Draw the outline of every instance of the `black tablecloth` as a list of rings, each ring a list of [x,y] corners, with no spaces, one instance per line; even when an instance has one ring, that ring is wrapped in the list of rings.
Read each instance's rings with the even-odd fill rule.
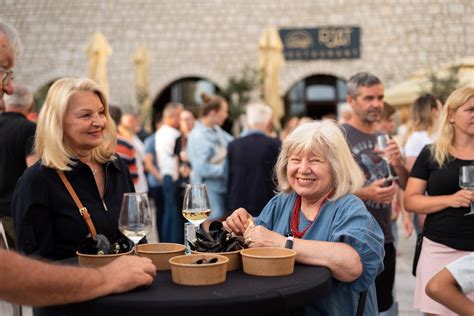
[[[151,286],[122,294],[108,296],[83,303],[61,306],[61,311],[67,315],[111,315],[115,316],[128,315],[152,315],[156,316],[165,315],[171,315],[175,316],[186,314],[194,316],[204,315],[208,316],[217,315],[222,316],[237,315],[241,316],[260,315],[282,315],[313,302],[328,292],[331,284],[329,271],[325,268],[296,264],[294,273],[288,276],[272,277],[260,277],[245,274],[242,270],[228,272],[226,281],[220,284],[205,286],[184,286],[173,283],[170,271],[159,271],[156,278]]]

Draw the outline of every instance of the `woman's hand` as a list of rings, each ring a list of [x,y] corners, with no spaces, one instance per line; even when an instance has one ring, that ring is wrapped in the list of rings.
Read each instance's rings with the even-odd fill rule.
[[[259,247],[284,247],[286,242],[286,237],[285,237],[262,226],[257,226],[248,230],[244,235],[247,244],[250,248]]]
[[[456,208],[465,207],[469,207],[471,202],[473,199],[474,195],[474,191],[463,189],[462,189],[449,196],[448,197],[449,202],[448,202],[450,207]]]
[[[243,235],[247,228],[250,223],[249,218],[251,218],[251,215],[243,208],[238,208],[238,209],[234,211],[231,215],[227,217],[225,221],[222,222],[224,229],[228,231],[237,235]]]

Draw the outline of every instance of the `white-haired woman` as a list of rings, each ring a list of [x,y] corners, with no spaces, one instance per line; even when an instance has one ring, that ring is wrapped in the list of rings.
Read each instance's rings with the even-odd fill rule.
[[[438,128],[432,145],[425,146],[415,162],[406,187],[404,202],[407,210],[419,214],[427,214],[424,229],[424,235],[422,247],[416,273],[416,282],[414,306],[426,314],[447,315],[456,315],[447,308],[436,302],[426,295],[425,291],[426,285],[430,279],[446,265],[474,251],[474,216],[464,216],[469,210],[470,203],[474,198],[473,190],[459,188],[459,169],[463,166],[474,164],[474,87],[463,87],[456,90],[450,95],[441,111]],[[467,296],[474,300],[474,291]]]
[[[40,161],[25,171],[17,184],[13,198],[12,209],[17,233],[19,249],[24,253],[56,260],[72,257],[89,232],[84,220],[59,176],[57,171],[63,171],[82,203],[88,210],[97,231],[113,242],[119,237],[118,224],[119,211],[123,193],[134,191],[133,183],[124,162],[115,156],[115,147],[116,141],[115,126],[110,116],[106,98],[94,81],[88,79],[64,78],[55,82],[51,87],[39,116],[35,138],[35,149]]]
[[[226,229],[238,234],[244,233],[250,247],[284,247],[290,234],[294,237],[292,248],[297,251],[296,262],[327,267],[330,271],[333,281],[330,293],[305,308],[305,315],[355,315],[361,291],[368,291],[364,315],[374,315],[378,313],[374,279],[383,270],[383,234],[380,228],[361,200],[351,194],[363,184],[363,173],[353,159],[341,130],[330,120],[320,122],[307,123],[299,126],[284,140],[276,167],[276,171],[280,193],[269,202],[255,220],[256,227],[247,231],[249,213],[243,208],[238,209],[223,222]]]

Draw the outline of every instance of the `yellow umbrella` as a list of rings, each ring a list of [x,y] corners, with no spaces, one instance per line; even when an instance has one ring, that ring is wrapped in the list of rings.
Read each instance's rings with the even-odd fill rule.
[[[112,50],[107,40],[104,35],[100,32],[95,32],[89,40],[87,45],[86,52],[88,56],[89,60],[89,68],[88,77],[96,81],[108,99],[109,93],[109,89],[107,77],[107,61],[109,57],[112,53]]]
[[[425,69],[416,72],[405,81],[399,83],[389,88],[385,92],[385,100],[391,104],[398,107],[409,106],[425,91],[431,89],[431,84],[429,77],[431,70]],[[453,63],[448,64],[441,67],[435,71],[435,74],[442,77],[447,76],[451,67],[455,66],[459,67],[458,77],[461,85],[465,85],[474,86],[474,56],[466,56]]]
[[[267,27],[264,31],[259,41],[260,61],[259,69],[262,81],[262,91],[264,102],[272,107],[274,112],[274,123],[276,128],[280,128],[280,119],[284,113],[283,104],[280,93],[280,70],[284,62],[283,51],[283,44],[276,28],[274,27]]]
[[[151,101],[149,95],[149,66],[150,62],[149,51],[142,45],[140,45],[135,52],[132,59],[135,66],[135,83],[137,103],[141,113],[142,119],[145,123],[145,126],[148,126],[148,123],[151,122]]]

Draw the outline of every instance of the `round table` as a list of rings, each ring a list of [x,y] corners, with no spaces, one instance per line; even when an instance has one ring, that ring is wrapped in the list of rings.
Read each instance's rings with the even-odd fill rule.
[[[331,281],[329,272],[326,268],[296,264],[294,273],[288,276],[270,277],[262,277],[245,274],[242,270],[228,272],[226,281],[222,284],[203,286],[184,286],[173,283],[170,271],[159,271],[156,278],[151,286],[137,289],[123,294],[111,295],[83,303],[67,305],[60,307],[62,313],[68,315],[111,315],[115,316],[128,315],[179,315],[186,314],[194,316],[206,316],[217,315],[222,316],[237,315],[241,316],[262,315],[285,315],[301,307],[312,303],[330,291]]]

